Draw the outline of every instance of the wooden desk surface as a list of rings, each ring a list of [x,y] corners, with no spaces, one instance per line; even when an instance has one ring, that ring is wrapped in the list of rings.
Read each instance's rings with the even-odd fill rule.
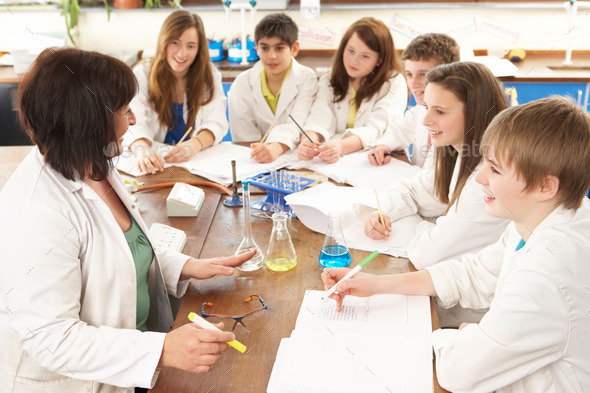
[[[321,268],[317,258],[325,236],[311,231],[297,220],[293,220],[292,238],[298,257],[298,266],[287,272],[273,272],[265,268],[252,272],[238,272],[230,277],[219,277],[202,281],[193,280],[183,300],[173,328],[190,322],[187,318],[189,311],[199,312],[202,301],[212,301],[219,309],[239,312],[245,297],[254,294],[259,295],[267,302],[269,309],[264,311],[264,324],[257,330],[249,333],[237,326],[236,331],[237,339],[249,347],[245,355],[231,349],[226,352],[213,370],[207,374],[193,374],[170,368],[163,369],[152,392],[157,393],[168,392],[172,393],[194,391],[212,393],[230,392],[259,393],[265,392],[281,338],[290,337],[305,291],[324,288],[320,278]],[[170,189],[162,189],[137,193],[139,208],[148,226],[155,222],[171,225],[185,231],[189,236],[184,251],[188,255],[204,258],[233,254],[242,240],[243,228],[243,209],[225,207],[222,202],[226,197],[213,188],[205,188],[206,194],[205,205],[197,218],[170,218],[166,216],[165,201]],[[0,188],[32,147],[0,147]],[[414,269],[408,260],[380,255],[364,270],[375,273],[405,272]],[[147,184],[171,181],[194,180],[199,178],[179,168],[170,168],[172,170],[136,179]],[[264,218],[252,217],[252,231],[255,239],[264,252],[267,248],[273,221]],[[351,250],[353,264],[366,256],[368,251]],[[433,329],[438,327],[436,313],[432,309]],[[435,382],[435,392],[446,392]]]

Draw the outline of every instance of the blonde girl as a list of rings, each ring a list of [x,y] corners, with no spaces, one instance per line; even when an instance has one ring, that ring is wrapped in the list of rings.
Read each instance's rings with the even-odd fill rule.
[[[318,94],[304,127],[314,141],[313,145],[306,137],[301,138],[298,154],[301,159],[310,160],[316,156],[329,163],[336,162],[340,156],[363,149],[383,134],[389,124],[401,118],[407,103],[407,87],[400,58],[396,51],[391,33],[384,23],[376,19],[368,17],[357,21],[349,27],[342,39],[334,58],[331,72],[321,77]]]
[[[223,91],[220,72],[210,63],[207,41],[202,20],[198,15],[180,9],[169,15],[163,23],[159,36],[155,55],[152,60],[144,63],[135,70],[139,85],[139,93],[130,104],[136,115],[137,124],[130,128],[126,141],[137,158],[137,164],[140,171],[154,173],[159,170],[163,170],[163,161],[175,163],[188,160],[198,152],[220,141],[227,132],[226,101]],[[162,159],[152,148],[152,141],[177,144],[190,127],[194,128],[183,143],[179,144]]]

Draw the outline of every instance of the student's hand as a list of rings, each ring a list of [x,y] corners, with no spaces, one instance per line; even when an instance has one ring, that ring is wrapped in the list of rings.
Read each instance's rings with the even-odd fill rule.
[[[193,323],[188,323],[166,334],[163,348],[158,367],[172,367],[191,372],[198,373],[205,373],[213,369],[215,364],[220,358],[222,353],[230,347],[225,343],[235,339],[235,335],[230,332],[218,331],[203,329]],[[223,324],[215,325],[222,330]]]
[[[369,152],[368,159],[372,165],[377,166],[383,165],[388,163],[392,160],[391,156],[385,156],[385,153],[389,153],[390,151],[389,147],[385,145],[378,145]]]
[[[253,143],[249,146],[252,148],[251,157],[253,159],[260,163],[267,163],[272,162],[281,154],[288,149],[288,147],[278,142],[275,142],[267,144],[263,144],[256,142],[258,143]]]
[[[462,323],[461,323],[458,329],[459,330],[461,330],[470,324],[471,323],[464,322]]]
[[[366,221],[364,230],[366,235],[371,238],[377,240],[381,240],[389,237],[391,230],[391,221],[390,217],[383,213],[383,218],[385,223],[385,227],[381,224],[380,217],[378,210],[376,210],[371,213],[369,217]]]
[[[342,154],[342,146],[339,140],[336,142],[330,142],[318,148],[320,152],[319,158],[323,160],[328,163],[332,163],[337,162]]]
[[[350,295],[361,297],[366,297],[375,294],[378,286],[375,284],[380,280],[379,276],[362,272],[358,272],[352,277],[341,282],[336,289],[337,292],[329,296],[337,301],[337,310],[339,313],[342,309],[342,302],[345,296]],[[325,268],[321,275],[326,290],[330,289],[333,286],[347,274],[352,269],[344,268]]]
[[[229,276],[233,274],[235,269],[233,268],[240,266],[245,262],[251,259],[255,254],[257,250],[252,250],[236,256],[211,258],[205,259],[198,259],[190,258],[185,264],[182,269],[180,277],[181,280],[189,278],[202,279],[206,279],[211,278],[217,275],[222,275]]]
[[[175,163],[184,162],[192,158],[199,151],[203,150],[203,146],[201,142],[195,137],[194,137],[175,146],[164,158],[165,161],[169,163]]]
[[[300,143],[298,149],[298,155],[300,159],[308,161],[312,159],[320,153],[318,148],[320,145],[320,139],[324,139],[320,135],[312,131],[307,131],[307,133],[314,142],[315,143],[311,143],[309,139],[305,135],[301,134]]]
[[[154,174],[158,171],[162,171],[164,168],[164,163],[161,157],[154,152],[152,148],[149,144],[145,139],[138,139],[131,144],[130,149],[134,154],[136,158],[137,162],[137,167],[140,172],[145,173],[149,173]]]

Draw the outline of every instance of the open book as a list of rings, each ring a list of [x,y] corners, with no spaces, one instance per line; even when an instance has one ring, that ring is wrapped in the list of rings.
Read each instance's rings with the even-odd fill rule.
[[[334,299],[322,299],[323,291],[309,291],[304,297],[294,330],[290,337],[281,341],[267,390],[268,393],[304,392],[309,393],[355,393],[359,392],[372,393],[431,393],[433,387],[430,306],[427,296],[380,295],[364,298],[350,296],[345,299],[342,312],[337,313]]]

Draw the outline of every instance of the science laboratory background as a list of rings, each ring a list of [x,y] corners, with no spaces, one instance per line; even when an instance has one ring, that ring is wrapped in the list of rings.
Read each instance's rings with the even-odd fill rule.
[[[462,60],[474,55],[507,56],[511,50],[522,49],[514,53],[516,58],[526,55],[525,60],[495,71],[507,88],[516,87],[519,103],[554,94],[569,94],[587,108],[589,96],[590,66],[590,2],[574,1],[525,1],[521,2],[503,1],[427,1],[421,2],[377,1],[355,2],[344,0],[264,0],[253,2],[242,0],[227,2],[212,0],[182,0],[166,3],[138,2],[135,9],[120,9],[128,6],[110,2],[108,13],[102,2],[81,1],[76,26],[68,30],[79,49],[95,50],[118,56],[132,66],[137,62],[139,52],[146,58],[155,50],[159,28],[164,20],[174,9],[170,5],[179,5],[200,15],[204,22],[206,32],[212,43],[212,58],[218,52],[220,43],[215,46],[214,41],[223,41],[224,56],[242,34],[252,37],[256,23],[270,12],[285,11],[299,26],[300,51],[298,59],[321,74],[329,67],[331,56],[348,26],[362,16],[373,16],[385,22],[391,28],[396,48],[401,52],[412,38],[426,32],[439,32],[448,34],[457,40],[462,50]],[[0,56],[0,127],[5,130],[0,138],[0,145],[26,144],[14,121],[16,85],[20,75],[38,53],[47,46],[72,46],[66,26],[74,24],[76,16],[62,14],[61,2],[0,0],[0,53],[11,53],[15,56]],[[225,89],[246,66],[239,66],[239,62],[228,62],[227,58],[215,63],[224,76]]]

